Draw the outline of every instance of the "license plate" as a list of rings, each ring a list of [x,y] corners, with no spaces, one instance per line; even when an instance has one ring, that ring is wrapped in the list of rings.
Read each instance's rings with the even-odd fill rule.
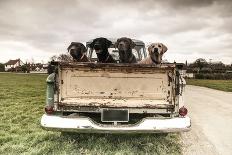
[[[128,109],[102,109],[101,114],[101,121],[104,122],[128,122],[129,120],[129,113]]]

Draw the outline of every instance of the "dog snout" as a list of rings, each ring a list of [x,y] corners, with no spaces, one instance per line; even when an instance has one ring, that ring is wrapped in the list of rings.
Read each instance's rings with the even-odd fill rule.
[[[158,48],[154,48],[153,51],[154,52],[158,52]]]
[[[101,48],[99,44],[95,44],[94,47],[95,50],[100,50]]]
[[[75,53],[75,49],[71,49],[69,50],[70,54],[74,54]]]

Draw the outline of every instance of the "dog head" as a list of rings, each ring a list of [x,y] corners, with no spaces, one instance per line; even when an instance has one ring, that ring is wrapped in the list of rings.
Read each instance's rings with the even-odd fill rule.
[[[149,45],[148,49],[150,57],[151,57],[152,61],[156,63],[156,64],[160,64],[161,63],[163,54],[169,49],[163,44],[161,43],[151,43],[153,44]]]
[[[115,44],[115,47],[117,47],[119,51],[120,61],[123,62],[128,62],[130,58],[133,54],[132,55],[132,50],[135,46],[135,44],[132,40],[132,39],[124,37],[120,38],[119,38]]]
[[[104,54],[108,52],[108,48],[111,46],[112,42],[105,38],[96,38],[96,40],[95,38],[91,44],[90,43],[90,48],[94,49],[95,50],[97,54]]]
[[[128,51],[133,48],[135,47],[135,43],[129,38],[124,37],[117,39],[117,42],[115,44],[115,48],[116,46],[119,50],[120,51]]]
[[[73,58],[75,60],[80,61],[81,58],[87,51],[86,47],[81,43],[79,42],[73,42],[69,45],[68,49],[67,49],[70,54]]]

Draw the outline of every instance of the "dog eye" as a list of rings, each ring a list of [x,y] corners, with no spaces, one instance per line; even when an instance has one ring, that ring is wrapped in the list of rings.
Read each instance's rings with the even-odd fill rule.
[[[161,48],[161,45],[158,45],[159,48]]]

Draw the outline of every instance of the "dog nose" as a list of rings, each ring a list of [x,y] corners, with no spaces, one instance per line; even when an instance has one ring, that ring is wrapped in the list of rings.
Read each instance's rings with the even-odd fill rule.
[[[73,54],[75,51],[75,49],[70,49],[69,53],[70,51],[70,54]]]
[[[154,52],[158,52],[158,48],[154,48],[153,50]]]
[[[96,50],[100,50],[100,45],[96,44],[94,46],[95,51]]]

